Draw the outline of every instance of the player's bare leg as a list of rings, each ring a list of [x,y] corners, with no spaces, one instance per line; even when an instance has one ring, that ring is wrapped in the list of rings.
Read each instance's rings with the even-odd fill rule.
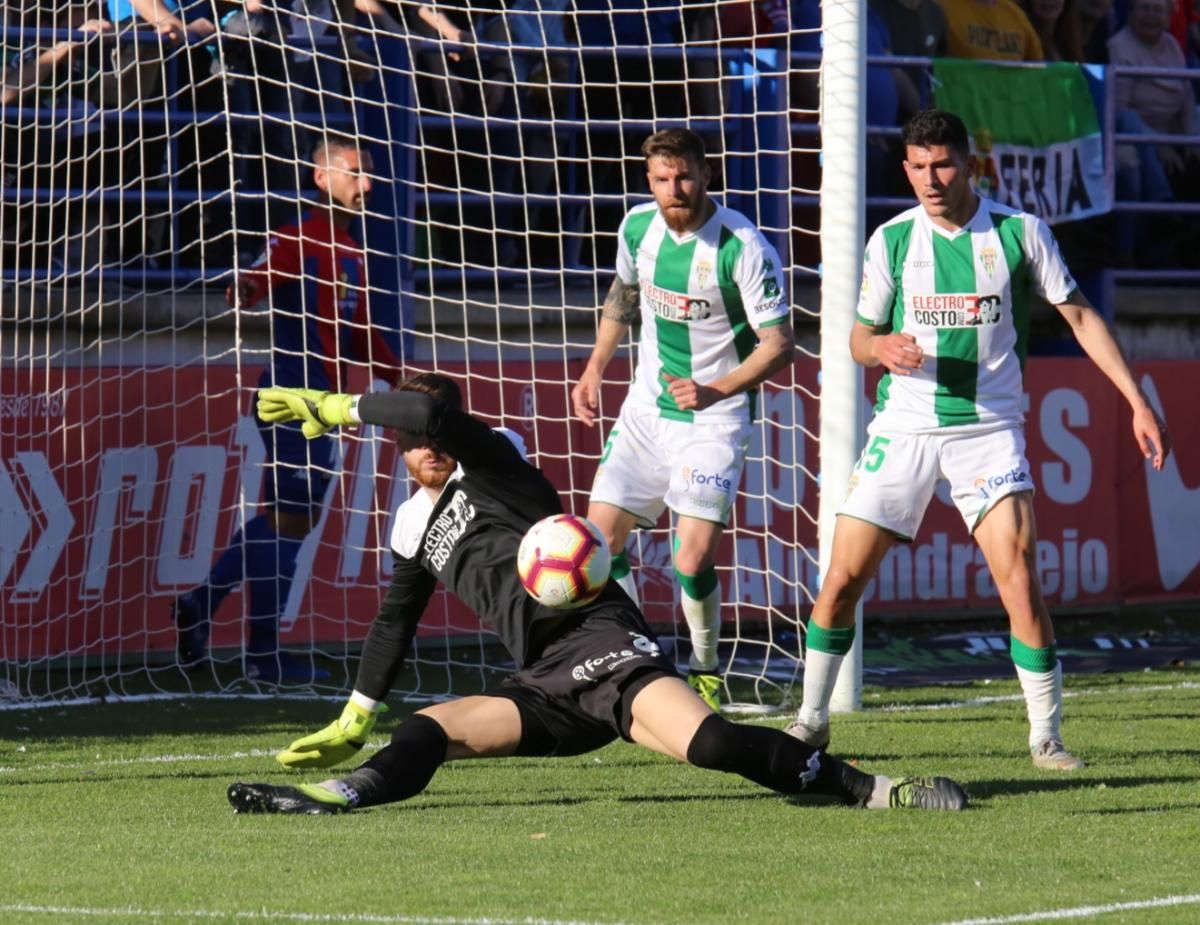
[[[1074,770],[1084,767],[1083,762],[1064,749],[1061,733],[1062,699],[1062,669],[1057,657],[1052,622],[1041,592],[1036,570],[1036,530],[1031,491],[1010,494],[999,500],[985,515],[973,533],[984,555],[1011,625],[1011,653],[1025,698],[1030,725],[1029,743],[1034,764],[1041,768],[1055,770]]]
[[[521,742],[522,726],[518,707],[510,700],[498,697],[472,696],[426,708],[396,728],[390,744],[345,778],[327,780],[319,784],[284,787],[236,782],[229,788],[228,799],[238,813],[326,814],[407,799],[423,791],[439,767],[447,760],[508,756],[514,753]]]
[[[721,588],[715,569],[715,555],[723,534],[723,525],[711,521],[680,515],[675,526],[674,568],[681,590],[681,607],[688,627],[691,644],[688,683],[713,710],[719,711],[723,683],[719,675],[718,653],[721,619]]]
[[[967,804],[966,793],[948,778],[905,778],[897,780],[866,774],[775,729],[731,723],[711,711],[682,679],[663,676],[637,693],[631,707],[631,737],[639,744],[695,766],[737,774],[763,786],[788,795],[817,794],[833,796],[849,804],[878,808],[963,809]]]
[[[630,568],[625,548],[629,536],[637,522],[636,515],[612,504],[594,501],[589,503],[586,516],[604,535],[612,554],[612,571],[611,576],[640,608],[640,602],[637,586]]]
[[[785,731],[814,747],[826,747],[829,741],[829,704],[842,662],[854,643],[856,606],[884,556],[896,541],[892,535],[874,524],[848,516],[839,516],[836,523],[829,567],[807,625],[802,705],[795,720]]]

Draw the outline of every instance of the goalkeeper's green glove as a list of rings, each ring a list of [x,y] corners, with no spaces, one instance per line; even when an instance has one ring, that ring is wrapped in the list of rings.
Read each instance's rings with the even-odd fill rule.
[[[287,748],[276,755],[276,760],[286,768],[329,768],[341,763],[354,756],[363,746],[374,726],[379,713],[387,709],[385,705],[380,704],[378,710],[373,712],[348,701],[339,719],[318,732],[294,741]]]
[[[336,425],[353,425],[357,423],[350,415],[350,408],[356,396],[348,394],[298,388],[272,387],[261,391],[258,396],[257,413],[261,420],[271,423],[279,423],[298,420],[302,422],[302,432],[307,439],[314,439],[326,433]]]

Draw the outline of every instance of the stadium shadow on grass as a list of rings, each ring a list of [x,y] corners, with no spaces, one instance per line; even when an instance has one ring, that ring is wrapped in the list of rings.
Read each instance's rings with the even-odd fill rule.
[[[1134,814],[1157,814],[1175,812],[1194,812],[1200,809],[1200,802],[1182,802],[1184,803],[1163,804],[1145,807],[1107,808],[1068,811],[1068,815],[1115,816],[1124,816]]]
[[[1106,776],[1102,778],[1077,773],[1069,776],[1061,774],[1057,777],[992,780],[981,779],[967,780],[965,785],[972,798],[978,800],[997,796],[1022,795],[1041,792],[1062,792],[1074,790],[1125,789],[1156,785],[1185,784],[1196,782],[1194,776],[1146,776],[1125,778]]]

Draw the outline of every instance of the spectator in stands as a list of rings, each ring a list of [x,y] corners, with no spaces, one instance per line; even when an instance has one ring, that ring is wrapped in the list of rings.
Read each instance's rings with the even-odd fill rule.
[[[172,216],[167,204],[144,194],[162,192],[169,179],[164,161],[168,148],[168,122],[172,115],[197,109],[196,87],[206,85],[211,94],[215,81],[205,80],[210,64],[204,51],[194,58],[186,45],[214,34],[215,24],[205,16],[186,17],[177,0],[106,0],[109,17],[117,31],[118,43],[112,53],[121,120],[106,125],[102,144],[112,159],[112,175],[122,198],[109,206],[114,210],[108,223],[116,228],[112,245],[121,264],[146,259],[152,266],[158,255],[181,252],[186,244],[197,244],[199,231],[183,232],[187,240],[170,240],[168,223]],[[173,169],[195,171],[203,161],[197,137],[201,129],[193,125],[176,136],[184,146]],[[199,225],[199,205],[185,199],[183,207],[189,229]],[[186,179],[176,178],[176,185],[196,191],[200,185],[192,171]],[[178,64],[174,75],[183,92],[168,84],[171,58]],[[222,101],[217,97],[206,108],[218,109]]]
[[[901,57],[944,57],[947,53],[947,23],[943,10],[935,0],[870,0],[869,7],[882,19],[890,38],[890,52]],[[926,67],[895,67],[892,72],[896,88],[898,109],[897,120],[903,124],[930,102],[930,74]],[[895,161],[899,163],[903,159],[896,156]],[[899,155],[903,153],[897,149],[895,153]],[[897,174],[903,182],[902,173]]]
[[[1082,60],[1087,63],[1108,64],[1108,43],[1113,31],[1113,0],[1077,0],[1083,55]]]
[[[3,69],[0,79],[0,105],[7,106],[18,105],[22,98],[47,82],[64,63],[72,63],[74,54],[85,46],[86,42],[73,39],[54,41],[34,40],[11,44],[6,31],[3,37],[3,50],[0,54],[0,65]],[[94,35],[112,31],[112,24],[102,19],[90,18],[80,22],[46,23],[30,22],[12,10],[7,13],[14,18],[0,21],[15,28],[72,28],[83,34]],[[46,89],[53,90],[53,83]],[[76,11],[76,20],[81,11]]]
[[[878,65],[867,65],[867,124],[874,127],[892,127],[897,125],[898,101],[898,88],[893,76],[893,69]],[[818,52],[821,47],[821,15],[819,0],[797,0],[792,7],[792,26],[794,30],[792,48],[793,52]],[[869,135],[866,153],[867,191],[874,195],[883,195],[887,189],[889,144],[883,137]],[[891,55],[889,32],[884,18],[872,7],[867,8],[867,55]]]
[[[364,252],[348,230],[362,215],[371,190],[371,159],[356,142],[329,137],[313,152],[313,181],[321,195],[321,202],[298,223],[279,227],[258,264],[237,277],[226,293],[231,306],[243,310],[265,301],[270,308],[273,345],[270,365],[262,372],[259,387],[292,386],[326,392],[348,388],[349,360],[357,361],[379,378],[392,380],[399,362],[371,322],[367,300]],[[265,498],[262,512],[237,532],[203,584],[173,601],[180,665],[189,668],[207,662],[211,619],[225,597],[245,580],[247,587],[248,632],[246,662],[247,675],[265,682],[289,681],[307,683],[329,676],[327,672],[278,648],[278,622],[290,592],[300,546],[318,520],[335,466],[335,444],[328,436],[307,441],[297,426],[273,427],[263,424]]]
[[[487,178],[485,191],[544,196],[551,192],[557,176],[558,151],[564,150],[568,139],[549,119],[569,117],[569,62],[562,52],[510,50],[485,54],[483,64],[485,105],[489,114],[500,118],[487,124],[489,164],[478,175]],[[572,43],[567,35],[567,10],[570,0],[509,0],[505,9],[486,20],[480,28],[486,43],[560,50]],[[546,253],[560,266],[564,258],[557,245],[562,231],[558,225],[547,229],[553,240],[542,239],[548,247],[532,246],[545,210],[537,197],[521,203],[515,200],[493,199],[497,230],[504,233],[495,236],[497,266],[525,266],[539,253]]]
[[[1135,112],[1152,132],[1183,136],[1200,136],[1200,125],[1192,83],[1184,78],[1119,76],[1116,81],[1116,108]],[[1171,0],[1133,0],[1129,23],[1109,42],[1110,64],[1137,67],[1184,68],[1186,63],[1178,42],[1166,30],[1170,15]],[[1200,146],[1159,145],[1158,154],[1177,198],[1188,199],[1200,198]]]
[[[1052,62],[1066,61],[1080,63],[1083,59],[1082,28],[1075,0],[1025,0],[1024,9],[1042,44],[1044,60]]]
[[[1200,0],[1194,0],[1192,5],[1190,21],[1188,27],[1188,41],[1186,51],[1190,62],[1194,67],[1200,60]]]
[[[947,21],[947,54],[952,57],[992,60],[1025,61],[1040,61],[1045,59],[1041,41],[1026,15],[1013,0],[940,0]]]
[[[53,120],[38,120],[17,112],[7,114],[0,125],[0,177],[6,194],[5,219],[0,226],[0,266],[9,269],[62,272],[67,263],[78,264],[84,259],[77,252],[81,241],[92,237],[81,232],[99,225],[97,220],[84,221],[78,213],[96,204],[75,200],[67,212],[66,186],[87,187],[99,184],[98,172],[89,157],[99,120],[93,117],[99,105],[111,101],[112,83],[101,73],[99,36],[112,30],[108,21],[90,17],[96,11],[83,6],[65,7],[36,2],[23,8],[8,6],[0,20],[0,105],[54,110]],[[86,38],[55,39],[50,31],[74,29]],[[19,38],[10,38],[5,27],[29,30]],[[42,190],[38,196],[18,198],[17,190]]]

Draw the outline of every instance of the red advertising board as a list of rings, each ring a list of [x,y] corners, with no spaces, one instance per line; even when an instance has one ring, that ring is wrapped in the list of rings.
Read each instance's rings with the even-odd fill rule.
[[[174,648],[168,604],[175,595],[201,581],[244,517],[253,515],[260,490],[262,445],[250,411],[256,371],[221,365],[185,368],[113,367],[0,371],[0,658],[24,661],[55,655]],[[1200,363],[1184,361],[1137,364],[1138,381],[1169,418],[1177,448],[1163,472],[1152,472],[1134,445],[1126,403],[1091,363],[1082,359],[1033,359],[1027,368],[1027,439],[1037,493],[1039,576],[1052,606],[1106,606],[1126,601],[1200,597],[1200,428],[1183,404],[1200,391]],[[804,616],[816,581],[817,484],[809,474],[817,470],[815,391],[770,387],[763,393],[763,426],[748,463],[731,535],[721,552],[726,595],[747,617]],[[366,632],[391,569],[386,544],[392,510],[408,495],[401,461],[385,439],[366,430],[342,439],[342,465],[322,520],[301,556],[295,592],[284,614],[285,643],[358,641]],[[566,507],[583,512],[603,431],[586,428],[568,416],[569,386],[581,369],[576,361],[542,363],[472,363],[447,370],[461,377],[471,409],[522,434],[534,459],[562,490]],[[867,593],[867,611],[919,614],[1000,606],[993,583],[957,512],[938,495],[915,542],[892,551]],[[648,614],[656,624],[673,620],[675,592],[665,531],[643,536],[636,552]],[[421,632],[433,634],[472,632],[479,627],[473,616],[442,596],[430,610]],[[241,597],[237,593],[220,609],[214,632],[215,645],[236,645],[242,634]],[[602,410],[610,424],[620,402],[624,369],[612,368]],[[801,361],[794,381],[816,383],[816,363]]]

